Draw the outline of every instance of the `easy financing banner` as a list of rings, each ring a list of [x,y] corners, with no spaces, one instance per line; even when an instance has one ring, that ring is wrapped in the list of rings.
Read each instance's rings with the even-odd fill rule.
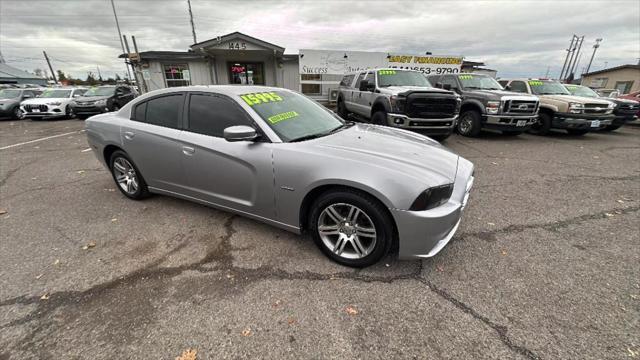
[[[308,49],[299,51],[299,68],[300,74],[317,74],[340,75],[350,72],[383,67],[417,70],[429,75],[431,74],[460,73],[463,58],[461,56],[413,55],[398,55],[379,52],[350,51],[332,50],[312,50]]]

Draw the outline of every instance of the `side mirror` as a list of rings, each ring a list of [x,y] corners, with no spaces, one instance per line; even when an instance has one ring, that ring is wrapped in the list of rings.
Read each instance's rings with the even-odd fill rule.
[[[512,90],[510,85],[508,84],[507,83],[504,87],[505,90],[510,91]]]
[[[444,87],[443,88],[443,83],[439,82],[436,82],[435,85],[436,88],[440,88],[443,89]]]
[[[223,132],[224,139],[230,142],[245,141],[253,141],[259,137],[255,129],[249,126],[240,125],[238,126],[233,126],[225,128]]]

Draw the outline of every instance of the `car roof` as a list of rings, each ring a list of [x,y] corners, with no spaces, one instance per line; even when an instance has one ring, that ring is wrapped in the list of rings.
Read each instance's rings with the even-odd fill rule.
[[[209,92],[222,94],[232,96],[239,96],[245,94],[276,91],[294,92],[290,90],[283,88],[267,86],[247,85],[194,85],[190,86],[173,87],[155,90],[144,94],[141,98],[148,98],[157,95],[175,93],[187,91],[196,92]]]

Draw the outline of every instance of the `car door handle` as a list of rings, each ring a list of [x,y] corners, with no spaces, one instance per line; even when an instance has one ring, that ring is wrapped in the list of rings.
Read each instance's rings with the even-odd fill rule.
[[[126,131],[125,133],[124,131],[124,137],[129,140],[131,140],[135,137],[135,133],[134,133],[130,131]]]
[[[190,155],[194,154],[195,150],[193,147],[184,146],[183,145],[182,150],[185,155]]]

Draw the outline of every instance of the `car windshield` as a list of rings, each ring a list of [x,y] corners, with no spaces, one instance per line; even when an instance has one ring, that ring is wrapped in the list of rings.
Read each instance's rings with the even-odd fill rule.
[[[555,81],[528,80],[528,83],[531,88],[532,93],[536,95],[570,95],[570,92],[561,84]]]
[[[0,89],[0,99],[8,99],[21,97],[20,96],[21,91],[19,90],[6,89],[2,89],[1,91]]]
[[[115,87],[93,87],[83,94],[84,97],[95,96],[109,96],[113,95],[115,91]]]
[[[398,86],[409,86],[430,87],[432,86],[423,74],[418,72],[413,71],[393,70],[377,70],[378,84],[379,87]]]
[[[503,90],[502,86],[494,79],[490,77],[485,75],[467,74],[462,74],[457,76],[462,84],[463,89],[471,89],[494,90]]]
[[[569,85],[565,85],[565,86],[569,92],[573,95],[579,96],[583,97],[598,98],[599,96],[596,92],[589,88],[584,86]]]
[[[52,89],[47,89],[38,97],[41,98],[66,98],[70,97],[72,90]]]
[[[267,92],[249,93],[241,95],[242,100],[252,108],[284,142],[295,142],[327,135],[345,126],[344,122],[332,113],[317,103],[302,95],[286,91],[271,91]]]

